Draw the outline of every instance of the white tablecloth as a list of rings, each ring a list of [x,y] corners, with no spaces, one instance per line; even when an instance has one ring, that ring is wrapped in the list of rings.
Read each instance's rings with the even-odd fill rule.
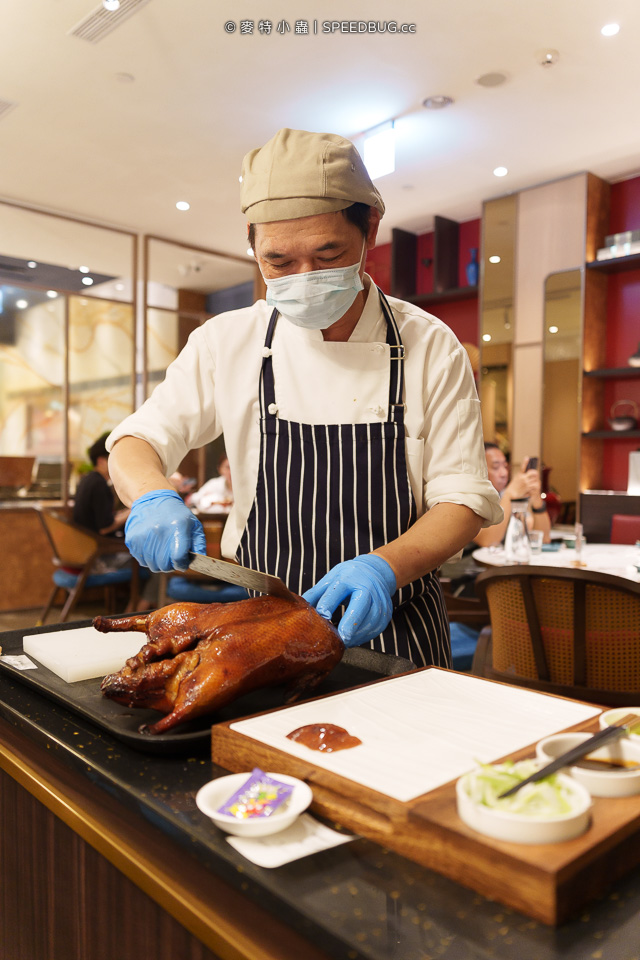
[[[583,546],[581,560],[584,565],[582,569],[614,575],[640,583],[640,573],[637,568],[640,563],[640,550],[634,546],[611,544],[587,544]],[[576,565],[576,550],[563,545],[556,551],[544,551],[538,555],[532,556],[530,564],[534,566],[563,567],[572,567]],[[472,555],[477,562],[489,566],[501,566],[510,565],[505,558],[504,548],[478,548]]]

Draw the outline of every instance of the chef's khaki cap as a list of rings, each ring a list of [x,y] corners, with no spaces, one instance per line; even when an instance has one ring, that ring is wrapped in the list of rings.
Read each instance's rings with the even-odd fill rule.
[[[283,128],[262,147],[251,151],[244,158],[242,167],[241,208],[250,223],[261,223],[293,219],[342,210],[356,202],[375,207],[383,215],[385,208],[381,196],[373,184],[358,152],[350,141],[337,135]]]

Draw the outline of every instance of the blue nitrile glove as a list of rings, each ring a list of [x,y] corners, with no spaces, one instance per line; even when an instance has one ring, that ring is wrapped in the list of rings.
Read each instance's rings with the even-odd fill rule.
[[[190,562],[190,551],[206,555],[206,538],[202,525],[175,490],[159,489],[145,494],[135,500],[125,525],[125,543],[132,556],[142,565],[154,572],[167,572],[173,569],[186,570]]]
[[[393,610],[391,599],[396,590],[396,577],[388,563],[380,555],[366,554],[336,565],[315,585],[302,595],[314,607],[321,616],[330,619],[337,608],[348,600],[348,606],[338,626],[338,632],[346,647],[358,646],[370,640],[382,632],[390,622]]]

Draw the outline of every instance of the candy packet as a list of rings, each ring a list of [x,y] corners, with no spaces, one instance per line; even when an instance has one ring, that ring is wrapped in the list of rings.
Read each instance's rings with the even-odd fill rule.
[[[271,816],[275,811],[288,803],[293,789],[293,785],[283,783],[269,776],[259,768],[254,768],[250,777],[218,810],[219,813],[226,814],[241,819],[245,819]]]

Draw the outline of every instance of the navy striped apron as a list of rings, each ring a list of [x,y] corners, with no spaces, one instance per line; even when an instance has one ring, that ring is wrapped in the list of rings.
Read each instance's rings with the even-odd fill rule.
[[[255,498],[235,557],[240,564],[279,576],[294,592],[302,594],[338,563],[369,552],[399,537],[418,519],[406,464],[403,391],[404,385],[404,347],[392,312],[383,294],[378,291],[387,326],[387,343],[390,347],[390,390],[387,422],[377,423],[314,425],[283,420],[277,416],[271,348],[278,314],[274,309],[267,331],[259,385],[261,437],[259,470]],[[432,572],[397,591],[393,598],[394,614],[388,627],[368,644],[372,649],[408,658],[418,665],[452,666],[448,619],[438,577]]]

